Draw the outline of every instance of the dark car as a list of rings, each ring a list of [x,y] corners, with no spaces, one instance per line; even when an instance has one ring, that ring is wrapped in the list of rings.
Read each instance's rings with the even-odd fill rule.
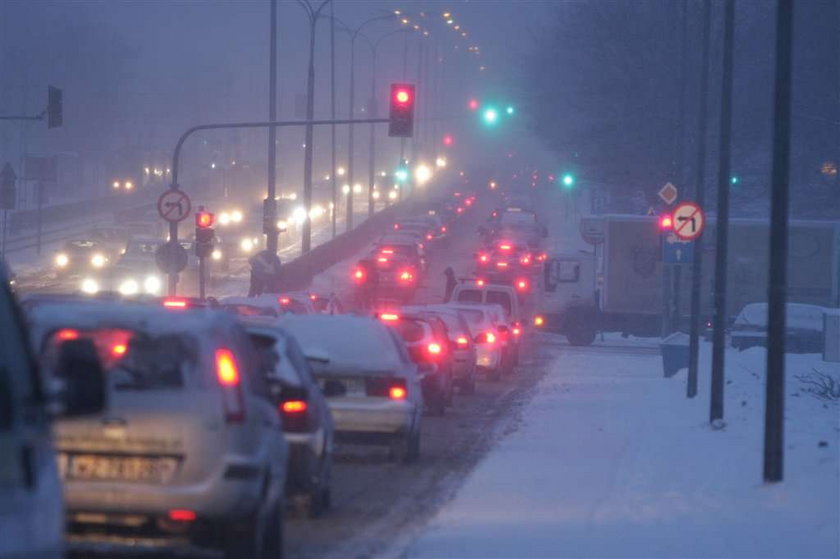
[[[454,389],[452,354],[449,344],[449,338],[445,324],[441,319],[430,314],[400,312],[396,313],[385,312],[378,315],[380,319],[395,330],[401,337],[413,362],[417,364],[422,374],[421,384],[423,391],[423,397],[431,413],[443,416],[446,407],[452,403]]]
[[[330,410],[320,388],[312,376],[310,366],[296,340],[270,319],[242,319],[246,329],[254,342],[268,361],[265,368],[269,390],[282,418],[284,435],[289,446],[289,469],[287,475],[287,495],[305,495],[310,516],[318,516],[331,505],[331,480],[334,440],[334,426]]]

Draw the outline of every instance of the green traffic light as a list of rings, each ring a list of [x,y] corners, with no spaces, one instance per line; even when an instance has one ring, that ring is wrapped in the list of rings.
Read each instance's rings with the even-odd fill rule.
[[[734,186],[739,184],[740,182],[740,178],[737,176],[732,175],[730,179],[730,184]]]
[[[561,177],[561,181],[564,187],[570,188],[574,185],[575,181],[575,177],[570,173],[566,173]]]
[[[482,112],[482,117],[485,123],[489,125],[494,125],[497,123],[499,116],[497,109],[492,107],[488,107]]]
[[[515,112],[515,111],[514,107],[509,105],[506,109],[506,113],[509,115],[513,115]]]
[[[404,168],[400,168],[395,171],[394,176],[397,181],[401,183],[405,182],[408,178],[408,170]]]

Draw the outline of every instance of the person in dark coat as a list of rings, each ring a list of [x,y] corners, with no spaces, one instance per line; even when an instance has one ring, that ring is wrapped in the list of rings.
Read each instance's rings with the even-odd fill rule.
[[[447,267],[444,272],[446,280],[444,299],[445,303],[450,301],[454,290],[457,284],[457,282],[454,271],[451,267]]]
[[[281,288],[280,284],[281,262],[277,254],[267,250],[263,250],[251,257],[249,261],[251,268],[250,283],[248,296],[252,297],[266,293],[279,293]]]
[[[370,309],[374,306],[379,280],[378,271],[375,265],[371,259],[366,258],[358,262],[358,266],[362,271],[364,275],[364,280],[358,287],[358,304],[364,309]]]

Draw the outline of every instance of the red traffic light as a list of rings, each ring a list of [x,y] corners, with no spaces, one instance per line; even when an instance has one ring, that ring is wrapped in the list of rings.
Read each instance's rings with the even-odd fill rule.
[[[469,109],[474,111],[478,109],[479,107],[479,101],[476,99],[470,99],[468,102],[468,107]]]
[[[394,101],[399,104],[408,104],[411,100],[411,92],[406,88],[396,88],[394,95]]]
[[[204,211],[200,211],[195,214],[195,221],[196,227],[201,228],[208,228],[213,226],[214,220],[214,214],[209,212]]]
[[[395,83],[391,85],[389,123],[389,136],[394,137],[413,137],[413,124],[415,97],[415,88],[413,84]]]
[[[453,136],[449,134],[445,134],[443,138],[443,143],[445,146],[449,146],[453,145],[454,141]]]
[[[673,220],[671,214],[662,214],[659,219],[659,226],[660,230],[671,230],[673,227]]]

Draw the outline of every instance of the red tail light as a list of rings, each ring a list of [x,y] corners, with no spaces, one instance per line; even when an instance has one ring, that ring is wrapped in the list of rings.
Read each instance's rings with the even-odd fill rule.
[[[395,223],[393,227],[395,230],[399,230],[400,229],[400,225],[397,223]]]
[[[524,266],[529,266],[531,263],[531,258],[529,255],[525,255],[520,259],[520,263]]]
[[[191,510],[185,509],[173,509],[168,512],[168,516],[171,521],[178,522],[191,522],[196,520],[197,516],[195,512]]]
[[[440,229],[442,233],[443,233],[447,232],[447,228],[446,226],[442,226]]]
[[[407,396],[407,391],[405,387],[401,386],[392,386],[389,390],[389,398],[393,400],[405,400]]]
[[[398,276],[400,281],[406,283],[412,282],[414,279],[413,273],[409,270],[404,270],[400,272],[399,276]]]
[[[522,327],[521,323],[517,322],[512,325],[512,332],[514,336],[520,336],[522,333]]]
[[[463,207],[457,207],[456,210],[457,213],[459,214],[463,213],[464,209]]]
[[[282,305],[288,305],[290,302],[290,298],[286,297],[282,297],[278,299],[278,302]]]
[[[498,268],[507,268],[508,266],[508,262],[502,261],[500,261],[496,263],[496,264]]]
[[[112,347],[111,352],[114,357],[119,357],[123,355],[127,352],[127,346],[124,344],[117,344]]]
[[[244,420],[245,413],[240,374],[233,353],[227,349],[219,349],[215,351],[217,379],[223,390],[223,400],[227,422],[240,422]]]
[[[309,297],[310,300],[313,301],[317,301],[318,299],[318,295],[314,294],[310,294]]]
[[[464,336],[459,336],[456,340],[456,344],[460,347],[467,347],[469,343],[469,340]]]
[[[303,413],[307,411],[308,405],[306,401],[302,400],[289,400],[281,403],[281,409],[283,413],[288,414],[296,414]]]
[[[480,286],[484,286],[485,284],[485,280],[481,279],[477,279],[476,282],[477,285]]]
[[[477,339],[479,343],[495,344],[496,340],[496,335],[492,332],[489,331],[479,335]]]
[[[529,283],[528,280],[519,278],[516,283],[516,289],[521,292],[523,292],[528,291],[529,287]]]
[[[434,356],[440,355],[442,352],[442,346],[439,344],[435,342],[428,344],[427,349],[430,354]]]
[[[485,263],[488,262],[489,258],[487,254],[480,254],[479,256],[479,260],[481,263]]]
[[[61,341],[75,340],[79,338],[79,331],[72,329],[63,329],[58,331],[55,338]]]
[[[400,316],[398,314],[394,313],[381,313],[379,316],[380,319],[384,321],[395,321],[399,320]]]
[[[505,251],[509,251],[512,249],[512,245],[505,243],[504,243],[499,246],[500,250]]]
[[[359,267],[356,267],[353,272],[353,278],[356,283],[363,283],[366,279],[366,274],[363,268]]]
[[[163,300],[163,306],[167,308],[183,309],[188,307],[188,300],[181,298],[167,298]]]
[[[433,239],[433,235],[431,234],[427,234],[426,237],[427,240],[431,240]]]
[[[390,248],[383,248],[380,252],[383,254],[387,254],[391,255],[394,254],[394,250]]]

